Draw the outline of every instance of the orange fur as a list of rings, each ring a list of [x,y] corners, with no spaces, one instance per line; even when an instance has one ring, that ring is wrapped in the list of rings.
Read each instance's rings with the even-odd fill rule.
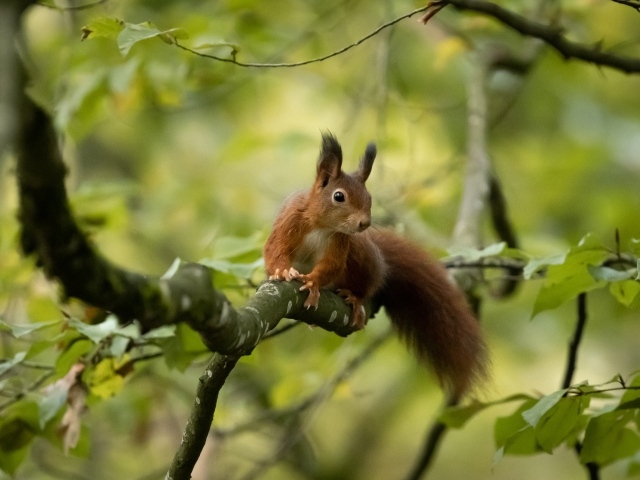
[[[305,307],[317,306],[321,287],[336,290],[353,306],[352,323],[362,329],[366,323],[361,305],[370,298],[384,306],[396,329],[420,359],[432,367],[441,383],[456,400],[486,375],[488,355],[479,325],[468,306],[464,295],[450,282],[443,266],[417,246],[387,230],[367,229],[371,221],[371,198],[365,186],[375,155],[375,146],[369,145],[356,172],[348,174],[341,171],[342,153],[337,141],[331,134],[323,134],[323,144],[318,162],[316,180],[309,191],[296,193],[289,197],[278,216],[264,249],[265,264],[270,279],[286,280],[299,279],[309,293]]]

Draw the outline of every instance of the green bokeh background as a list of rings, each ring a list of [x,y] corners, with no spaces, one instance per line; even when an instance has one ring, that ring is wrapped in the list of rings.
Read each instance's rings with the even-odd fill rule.
[[[275,69],[245,68],[196,56],[155,39],[137,43],[124,58],[112,38],[81,39],[81,27],[100,16],[117,17],[131,23],[152,22],[161,30],[179,27],[188,32],[187,46],[224,41],[238,45],[238,60],[253,62],[294,62],[325,55],[361,38],[382,23],[422,5],[411,1],[141,1],[108,1],[92,9],[65,12],[34,5],[23,19],[34,96],[53,113],[69,170],[68,186],[76,214],[106,257],[127,268],[151,274],[162,274],[176,257],[196,261],[203,258],[257,259],[271,222],[286,195],[312,182],[321,131],[330,130],[342,141],[347,169],[354,168],[368,140],[377,141],[379,154],[368,186],[374,198],[374,222],[393,225],[441,256],[449,244],[459,205],[465,162],[468,82],[475,54],[500,48],[524,53],[532,43],[488,19],[447,8],[425,26],[410,18],[340,56],[307,66]],[[617,228],[624,251],[632,238],[640,238],[640,77],[564,59],[544,48],[525,77],[500,71],[488,82],[489,120],[488,148],[524,251],[536,256],[561,253],[590,231],[613,249]],[[303,419],[304,440],[260,478],[319,478],[380,479],[403,478],[419,451],[427,425],[438,410],[443,395],[396,339],[388,342],[325,402],[318,403]],[[205,355],[185,372],[168,370],[161,359],[139,366],[116,397],[94,404],[85,416],[90,452],[87,458],[65,457],[45,440],[38,440],[17,478],[161,479],[178,444]],[[382,315],[361,332],[344,340],[318,329],[298,328],[261,346],[238,365],[224,389],[214,424],[223,429],[244,422],[264,409],[289,405],[316,391],[369,341],[389,328]],[[479,396],[490,400],[519,392],[548,393],[559,388],[575,316],[573,303],[530,318],[539,283],[531,280],[508,302],[485,300],[483,322],[493,359],[493,378]],[[463,429],[449,432],[434,466],[433,479],[574,479],[585,475],[572,450],[562,447],[552,455],[507,457],[493,467],[493,422],[513,409],[509,404],[485,411]],[[17,252],[16,192],[13,161],[9,153],[0,164],[0,309],[14,324],[59,319],[56,291]],[[604,291],[589,295],[589,321],[574,380],[600,384],[618,373],[627,378],[640,364],[638,314],[615,303]],[[512,0],[500,4],[535,19],[558,18],[570,38],[630,57],[640,53],[640,13],[608,1],[523,2]],[[240,478],[278,442],[273,429],[263,427],[211,443],[205,453],[209,479]],[[230,280],[225,291],[238,306],[253,290]],[[603,470],[606,479],[625,478],[625,464],[616,464]],[[202,51],[228,57],[231,49],[221,46]],[[25,346],[3,343],[3,358]],[[246,247],[240,256],[228,252],[241,241]],[[487,229],[486,244],[494,242]]]

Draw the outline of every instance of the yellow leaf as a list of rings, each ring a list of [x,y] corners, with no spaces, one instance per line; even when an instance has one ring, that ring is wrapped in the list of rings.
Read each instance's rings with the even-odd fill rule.
[[[93,370],[88,373],[86,381],[91,393],[97,397],[105,399],[111,397],[120,391],[123,386],[124,381],[123,377],[116,372],[117,368],[116,361],[110,357],[102,360],[95,366]]]

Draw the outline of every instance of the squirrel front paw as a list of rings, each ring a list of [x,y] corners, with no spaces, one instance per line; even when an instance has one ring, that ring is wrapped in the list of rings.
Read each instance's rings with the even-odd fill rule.
[[[298,274],[297,279],[302,281],[304,284],[300,287],[300,291],[308,290],[309,294],[304,304],[304,306],[308,309],[311,307],[318,308],[318,306],[320,295],[320,290],[318,286],[316,281],[315,281],[307,275]]]
[[[300,275],[298,271],[295,268],[291,267],[290,268],[280,269],[276,269],[274,274],[269,276],[269,280],[276,280],[281,281],[283,280],[290,281],[299,277]]]

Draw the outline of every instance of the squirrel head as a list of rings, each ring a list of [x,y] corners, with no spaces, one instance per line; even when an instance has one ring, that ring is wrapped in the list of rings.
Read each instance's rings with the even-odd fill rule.
[[[309,208],[313,210],[311,217],[316,227],[348,234],[353,234],[363,231],[371,225],[371,196],[366,188],[365,183],[370,174],[376,154],[376,146],[372,143],[368,144],[356,171],[350,174],[342,171],[342,149],[337,140],[330,132],[322,133],[322,140],[321,149],[317,164],[317,175],[309,197]]]

